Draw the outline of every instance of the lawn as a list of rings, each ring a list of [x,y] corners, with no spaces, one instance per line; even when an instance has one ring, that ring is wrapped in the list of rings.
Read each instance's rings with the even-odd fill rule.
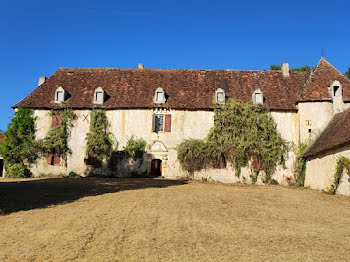
[[[300,188],[290,188],[278,186],[230,185],[226,184],[147,179],[60,178],[62,179],[0,180],[0,261],[248,261],[350,261],[350,212],[350,198],[339,196],[332,196],[316,191]]]

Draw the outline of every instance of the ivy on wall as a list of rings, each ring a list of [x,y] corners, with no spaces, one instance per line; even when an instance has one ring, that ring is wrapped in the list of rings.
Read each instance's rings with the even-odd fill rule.
[[[329,194],[336,194],[336,192],[338,188],[343,175],[344,169],[346,169],[348,175],[350,175],[350,159],[343,156],[342,156],[338,158],[336,167],[336,171],[334,175],[334,181],[332,185],[330,187],[328,191]]]
[[[33,110],[28,108],[18,108],[11,121],[5,134],[5,140],[0,146],[0,152],[4,160],[6,176],[11,177],[27,177],[32,175],[29,169],[30,165],[34,163],[39,156],[40,151],[38,143],[35,139],[35,121],[36,119],[33,115]]]
[[[92,109],[91,115],[90,130],[86,137],[87,142],[86,151],[86,155],[92,154],[95,158],[101,161],[110,157],[113,149],[113,138],[112,134],[109,130],[109,123],[106,114],[105,110],[101,109]]]
[[[225,106],[215,109],[214,124],[207,137],[204,141],[191,139],[183,141],[178,147],[178,159],[183,168],[189,172],[200,170],[219,162],[223,161],[232,163],[238,177],[240,176],[241,168],[247,166],[252,157],[256,159],[265,171],[266,175],[264,182],[269,184],[271,176],[278,164],[284,165],[288,147],[286,142],[281,136],[277,130],[277,126],[268,110],[258,106],[237,101],[233,99],[228,99]]]
[[[61,110],[51,110],[50,115],[54,117],[60,115],[62,118],[60,122],[53,128],[49,131],[47,135],[42,141],[42,146],[41,144],[42,152],[46,155],[50,154],[54,155],[58,155],[65,159],[66,159],[67,155],[72,153],[72,152],[68,145],[68,139],[69,139],[74,120],[76,119],[76,115],[74,113],[72,109],[65,109]]]
[[[298,186],[304,186],[306,170],[306,160],[307,159],[303,158],[303,154],[305,153],[307,148],[308,148],[308,144],[306,143],[301,143],[296,149],[295,151],[296,155],[296,159],[293,166],[293,173],[295,181],[295,185]]]

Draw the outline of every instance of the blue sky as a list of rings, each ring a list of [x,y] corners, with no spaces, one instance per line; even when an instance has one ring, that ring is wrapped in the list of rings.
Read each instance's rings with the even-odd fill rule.
[[[0,129],[5,130],[13,114],[11,106],[23,98],[35,89],[40,75],[50,76],[60,67],[118,67],[123,68],[136,67],[139,62],[150,68],[184,68],[268,70],[271,64],[280,64],[286,60],[292,68],[307,65],[314,66],[320,58],[322,47],[326,59],[344,73],[350,65],[350,2],[343,0],[319,1],[287,1],[283,0],[275,1],[184,1],[180,0],[160,1],[94,1],[62,0],[58,1],[18,0],[0,0],[0,76],[1,92],[0,115]]]

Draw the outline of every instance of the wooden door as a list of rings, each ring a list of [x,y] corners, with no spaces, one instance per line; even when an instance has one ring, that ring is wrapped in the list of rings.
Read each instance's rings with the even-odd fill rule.
[[[151,176],[156,177],[157,177],[162,175],[162,161],[159,159],[153,159],[151,163]]]

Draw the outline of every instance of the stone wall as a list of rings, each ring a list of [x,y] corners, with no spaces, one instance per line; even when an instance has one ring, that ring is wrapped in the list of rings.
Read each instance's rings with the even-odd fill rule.
[[[306,169],[305,186],[313,189],[324,190],[328,190],[330,186],[335,181],[333,176],[336,170],[337,158],[341,156],[350,158],[350,145],[338,149],[329,151],[316,157],[310,158],[307,162]],[[350,186],[349,177],[345,171],[342,180],[336,193],[339,194],[350,196]]]
[[[146,172],[150,173],[151,163],[152,159],[158,159],[162,160],[162,176],[170,178],[177,178],[189,175],[182,170],[177,158],[176,146],[181,143],[184,139],[192,138],[203,139],[206,137],[214,123],[214,111],[193,111],[158,109],[140,109],[138,110],[110,110],[106,112],[107,117],[110,123],[110,129],[115,139],[119,144],[119,151],[126,145],[128,139],[133,135],[137,138],[144,138],[148,146],[147,151],[141,164],[132,162],[125,160],[117,170],[110,171],[112,175],[118,173],[118,176],[126,176],[128,172],[135,172],[138,166],[141,172]],[[48,164],[46,159],[39,160],[32,170],[35,175],[46,174],[55,174],[66,173],[73,171],[79,174],[86,174],[90,169],[84,162],[86,146],[86,134],[89,130],[90,120],[90,110],[74,110],[77,117],[69,141],[69,145],[73,154],[68,156],[67,163],[61,162],[60,166],[53,166]],[[276,122],[278,130],[284,139],[291,143],[298,144],[298,115],[294,112],[271,112],[272,116]],[[249,168],[242,170],[242,176],[239,180],[235,175],[232,167],[228,167],[224,169],[212,169],[199,172],[195,174],[195,179],[209,178],[216,181],[228,182],[249,181],[251,172]],[[35,115],[37,118],[37,128],[36,139],[43,139],[51,128],[51,117],[48,110],[35,110]],[[152,132],[152,118],[154,113],[159,114],[171,114],[171,132]],[[287,169],[279,167],[273,177],[276,180],[281,183],[288,177],[292,176],[292,167],[295,156],[291,150],[286,164]],[[108,172],[105,168],[102,172]]]
[[[301,102],[298,104],[299,122],[299,132],[300,142],[306,142],[314,140],[321,133],[333,116],[333,107],[331,102]]]

